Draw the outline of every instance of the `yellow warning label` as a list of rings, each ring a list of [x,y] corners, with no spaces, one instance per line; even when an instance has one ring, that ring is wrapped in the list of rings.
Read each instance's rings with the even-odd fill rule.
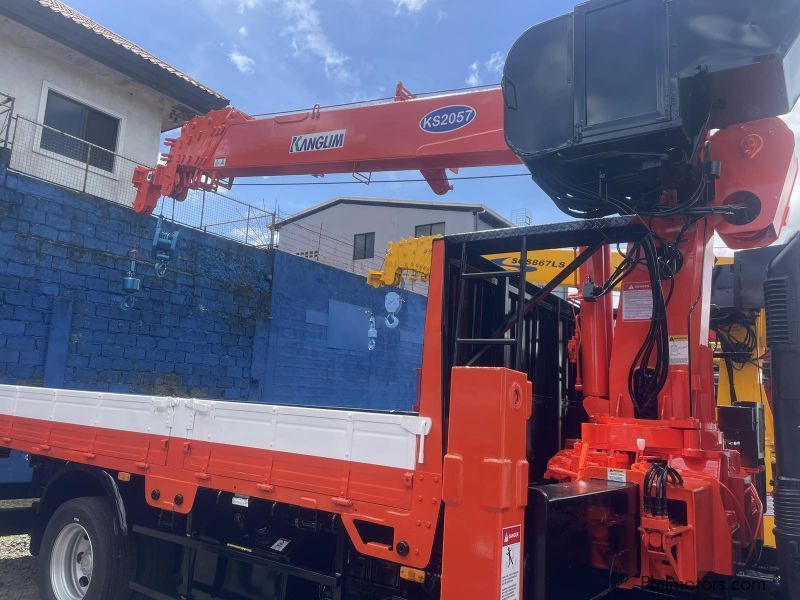
[[[559,249],[555,250],[542,250],[528,252],[526,269],[528,282],[535,284],[546,284],[554,278],[581,253],[578,249]],[[496,254],[483,255],[483,257],[504,270],[518,270],[520,266],[520,253],[500,253]],[[579,288],[577,272],[565,279],[563,286]],[[617,252],[612,252],[612,266],[617,267],[624,257]]]

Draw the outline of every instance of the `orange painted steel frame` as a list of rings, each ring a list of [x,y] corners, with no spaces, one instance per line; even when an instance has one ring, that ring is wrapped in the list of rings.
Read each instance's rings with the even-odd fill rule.
[[[664,459],[683,476],[684,485],[668,485],[667,499],[684,507],[665,518],[643,514],[641,522],[641,576],[656,579],[698,580],[710,572],[732,575],[735,562],[746,562],[759,538],[759,505],[748,470],[742,468],[738,452],[725,449],[723,436],[716,421],[712,356],[708,332],[710,288],[713,259],[712,235],[716,231],[731,248],[766,246],[777,239],[788,213],[788,203],[798,172],[794,135],[780,119],[768,119],[725,129],[712,136],[712,157],[723,165],[722,177],[717,181],[714,205],[749,203],[760,211],[753,221],[741,225],[716,215],[689,225],[681,218],[653,219],[648,223],[656,235],[673,244],[678,238],[684,264],[672,282],[664,281],[664,294],[674,287],[666,314],[672,349],[668,380],[658,396],[658,413],[655,419],[638,419],[626,384],[631,361],[646,336],[650,320],[631,320],[625,314],[626,292],[621,295],[612,341],[607,311],[601,305],[582,300],[581,311],[583,375],[587,392],[584,405],[590,420],[582,426],[582,439],[550,460],[548,473],[556,479],[603,478],[625,478],[642,486],[650,458]],[[650,289],[650,278],[644,266],[639,266],[624,280]],[[601,256],[582,273],[598,281],[597,273],[609,274]]]
[[[448,447],[444,465],[444,498],[446,506],[444,522],[442,598],[446,600],[469,598],[499,598],[499,593],[508,583],[501,584],[503,553],[503,530],[519,527],[520,549],[524,547],[525,510],[528,500],[528,464],[526,457],[527,423],[532,411],[532,385],[522,373],[503,368],[482,368],[456,367],[452,373]],[[506,596],[510,598],[522,598],[522,584],[520,567],[517,594]],[[520,553],[520,563],[525,555]]]
[[[465,167],[519,164],[519,160],[505,143],[503,124],[503,96],[499,88],[416,98],[399,85],[395,101],[341,109],[323,110],[318,106],[307,112],[257,119],[230,107],[193,118],[181,128],[180,138],[167,140],[170,151],[162,155],[163,163],[154,169],[137,167],[133,181],[138,190],[134,205],[136,212],[151,213],[162,195],[184,200],[189,189],[216,190],[218,186],[230,187],[234,178],[248,176],[352,173],[356,175],[381,171],[420,170],[438,195],[451,190],[445,170]],[[422,127],[422,120],[433,111],[448,108],[466,110],[450,131],[433,131]],[[316,134],[342,134],[337,143],[317,150],[297,151],[297,142]],[[454,121],[460,117],[455,110]]]

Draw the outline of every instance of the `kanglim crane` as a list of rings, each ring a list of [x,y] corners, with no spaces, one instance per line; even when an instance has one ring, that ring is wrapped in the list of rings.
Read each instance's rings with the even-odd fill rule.
[[[115,548],[117,561],[97,559],[79,598],[123,598],[129,587],[150,598],[189,596],[206,585],[194,579],[194,556],[204,551],[275,572],[274,598],[493,599],[593,598],[617,588],[726,595],[732,586],[757,585],[791,599],[800,595],[800,463],[795,454],[800,418],[795,371],[800,347],[800,239],[795,238],[772,260],[765,276],[767,330],[772,353],[777,475],[774,489],[777,562],[770,566],[762,549],[764,499],[754,483],[759,468],[727,443],[715,406],[714,357],[709,332],[713,234],[735,249],[769,246],[782,232],[798,170],[794,134],[777,116],[789,112],[800,95],[800,2],[775,0],[768,7],[748,0],[589,0],[568,14],[527,30],[509,52],[500,88],[416,98],[400,85],[394,102],[257,119],[231,108],[196,117],[184,126],[157,167],[135,171],[136,211],[149,214],[163,195],[182,200],[190,189],[217,189],[245,176],[420,170],[436,193],[448,192],[447,169],[522,163],[557,206],[575,221],[442,237],[430,242],[430,283],[417,413],[392,414],[175,399],[117,398],[3,387],[0,397],[0,445],[30,453],[44,484],[42,529],[33,538],[46,563],[42,585],[49,599],[74,600],[58,588],[60,556],[77,547],[83,565],[89,545],[58,543],[79,530],[97,548]],[[125,531],[183,549],[181,590],[162,590],[165,581],[132,580],[124,568],[134,551],[123,542]],[[582,249],[546,282],[529,281],[531,253],[562,247]],[[577,306],[549,293],[577,274]],[[485,256],[517,253],[517,269],[499,268]],[[152,568],[168,563],[162,550],[138,556]],[[117,527],[103,529],[91,511],[116,515]],[[610,250],[619,244],[625,256],[614,264]],[[45,420],[35,407],[50,406],[54,417]],[[621,289],[618,309],[612,304],[612,289]],[[92,418],[75,407],[92,405]]]

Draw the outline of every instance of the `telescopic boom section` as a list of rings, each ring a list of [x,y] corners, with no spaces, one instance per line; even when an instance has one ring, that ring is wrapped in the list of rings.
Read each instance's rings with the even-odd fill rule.
[[[138,167],[132,180],[138,191],[133,208],[140,213],[151,213],[162,195],[183,200],[191,189],[215,191],[220,187],[229,189],[237,177],[256,176],[349,173],[368,183],[371,172],[383,171],[419,170],[437,194],[444,194],[452,189],[445,171],[465,167],[511,165],[521,163],[505,142],[503,127],[503,97],[500,87],[418,98],[398,83],[395,101],[323,111],[317,104],[311,111],[257,119],[230,107],[193,118],[182,127],[180,138],[166,140],[170,151],[162,155],[162,163],[152,169]]]

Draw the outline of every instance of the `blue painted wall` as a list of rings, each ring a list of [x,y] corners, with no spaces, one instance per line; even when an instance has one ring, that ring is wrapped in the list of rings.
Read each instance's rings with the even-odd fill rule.
[[[254,387],[250,375],[253,336],[258,320],[264,318],[269,299],[270,256],[266,252],[188,229],[181,230],[178,256],[163,279],[154,276],[150,246],[156,219],[140,216],[121,206],[69,191],[8,172],[5,185],[0,186],[0,382],[34,385],[50,384],[65,388],[215,398],[248,399]],[[139,248],[142,290],[134,308],[127,312],[120,308],[122,274],[128,269],[127,252],[135,245]]]
[[[263,399],[277,403],[354,407],[409,411],[416,400],[417,370],[420,366],[426,299],[416,294],[404,293],[405,304],[399,314],[400,324],[395,330],[385,327],[384,290],[377,290],[366,285],[363,277],[277,251],[274,263],[274,287],[269,325],[270,329],[263,394]],[[363,321],[353,320],[337,334],[347,339],[335,339],[330,336],[330,324],[336,320],[348,318],[348,310],[365,315]],[[376,350],[370,352],[367,348],[368,311],[375,313],[378,333]]]
[[[369,288],[362,277],[279,252],[265,251],[181,227],[177,256],[162,280],[154,275],[150,246],[156,219],[138,216],[124,207],[11,173],[4,174],[0,165],[0,383],[55,386],[67,388],[297,404],[409,410],[416,399],[416,370],[420,364],[425,298],[407,293],[399,328],[389,331],[382,322],[384,291]],[[120,309],[122,275],[128,268],[127,252],[135,245],[139,248],[142,290],[132,311]],[[365,315],[371,309],[378,315],[378,349],[368,352],[365,326],[357,321],[329,335],[329,319],[338,319],[342,311]]]

